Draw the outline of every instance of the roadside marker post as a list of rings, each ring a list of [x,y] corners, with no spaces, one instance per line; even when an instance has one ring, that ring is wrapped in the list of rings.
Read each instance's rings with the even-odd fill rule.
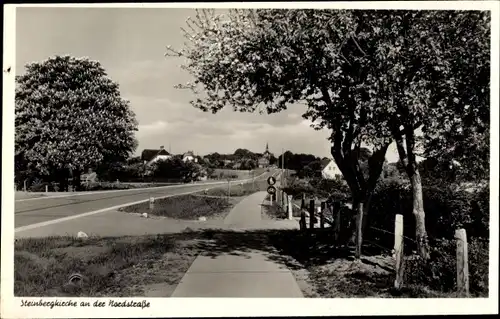
[[[289,202],[288,209],[288,219],[291,220],[293,219],[293,197],[292,195],[288,195],[288,204]]]
[[[150,211],[154,210],[155,202],[155,198],[151,196],[149,202],[149,209]]]

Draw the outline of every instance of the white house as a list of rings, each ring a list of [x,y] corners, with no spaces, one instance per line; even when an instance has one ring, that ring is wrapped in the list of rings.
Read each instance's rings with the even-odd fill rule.
[[[194,161],[195,163],[198,162],[197,158],[195,157],[193,152],[191,151],[189,151],[183,154],[183,159],[181,159],[185,162],[189,161],[192,162]]]
[[[141,157],[142,161],[148,166],[160,160],[167,160],[172,158],[171,154],[165,150],[163,146],[160,146],[160,149],[146,149],[142,151]]]
[[[336,164],[334,160],[328,159],[326,159],[321,161],[321,165],[322,169],[321,174],[324,179],[334,179],[337,177],[342,177],[342,174],[340,170]]]

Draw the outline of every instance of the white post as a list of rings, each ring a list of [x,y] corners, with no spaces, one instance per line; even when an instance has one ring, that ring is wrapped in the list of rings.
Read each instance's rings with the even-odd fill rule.
[[[288,210],[288,196],[285,192],[284,194],[283,199],[283,208],[284,212],[287,212]]]
[[[154,208],[155,204],[155,198],[151,196],[149,202],[149,209],[151,212]]]
[[[25,179],[24,181],[24,186],[23,189],[25,193],[27,190],[27,183]]]
[[[469,293],[469,285],[468,262],[468,246],[466,233],[466,229],[458,229],[455,233],[456,245],[457,267],[457,290],[459,297],[468,297]]]
[[[45,185],[45,191],[47,194],[48,190],[48,185]]]
[[[403,268],[404,249],[403,236],[403,215],[397,213],[395,221],[395,240],[394,244],[395,264],[396,276],[394,286],[397,289],[401,289],[403,282],[403,273],[404,275]]]
[[[291,220],[293,219],[293,200],[292,195],[288,195],[288,219]]]

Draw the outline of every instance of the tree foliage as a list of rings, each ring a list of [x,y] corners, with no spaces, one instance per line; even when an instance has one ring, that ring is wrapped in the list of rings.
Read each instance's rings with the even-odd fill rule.
[[[428,111],[424,128],[425,134],[424,142],[426,155],[446,161],[456,160],[460,163],[462,179],[472,180],[489,179],[490,95],[490,14],[486,11],[462,11],[460,12],[449,12],[438,17],[432,27],[433,36],[437,39],[434,45],[437,51],[436,58],[439,62],[438,66],[429,70],[433,77],[432,93],[435,97]]]
[[[483,12],[363,10],[231,10],[228,15],[216,15],[210,11],[205,11],[187,23],[189,30],[184,30],[189,43],[179,51],[170,49],[170,55],[185,57],[184,67],[195,79],[194,83],[178,86],[198,92],[201,87],[205,96],[192,101],[193,105],[201,110],[215,113],[227,106],[242,112],[279,112],[294,104],[301,103],[307,106],[303,117],[312,121],[315,129],[330,129],[331,152],[351,191],[358,215],[358,248],[361,244],[361,221],[369,206],[370,196],[383,169],[387,149],[392,140],[396,141],[401,163],[410,179],[413,192],[414,215],[417,221],[416,229],[421,246],[421,254],[425,259],[425,220],[421,182],[416,160],[419,140],[415,130],[421,129],[423,136],[422,142],[429,152],[443,152],[451,155],[467,146],[463,141],[484,140],[488,125],[485,97],[477,96],[485,93],[489,82],[483,78],[488,69],[487,55],[489,28],[488,19]],[[360,151],[362,143],[370,145],[372,153],[367,162],[367,169],[363,170]],[[480,143],[481,151],[487,150],[484,143]],[[468,52],[468,42],[472,44],[472,53]],[[468,73],[478,71],[473,77],[468,77]],[[453,141],[462,135],[462,142]],[[455,127],[462,127],[458,132],[454,132]]]
[[[110,79],[99,62],[86,59],[67,56],[56,56],[42,62],[29,63],[26,67],[26,74],[17,77],[15,119],[16,132],[15,143],[15,153],[21,168],[41,175],[52,176],[64,171],[82,172],[106,162],[125,160],[137,145],[134,134],[137,129],[137,123],[127,101],[120,96],[118,84]]]
[[[178,180],[185,182],[189,182],[198,180],[201,176],[203,172],[201,165],[190,161],[184,161],[181,159],[175,157],[167,160],[159,160],[153,164],[153,177],[156,178]]]

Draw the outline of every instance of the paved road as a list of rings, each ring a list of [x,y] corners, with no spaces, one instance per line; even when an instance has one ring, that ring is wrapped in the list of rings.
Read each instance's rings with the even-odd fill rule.
[[[223,182],[215,185],[199,184],[189,184],[177,186],[158,187],[151,189],[138,189],[119,191],[113,191],[85,194],[78,194],[62,197],[45,197],[16,201],[15,204],[15,228],[86,213],[148,199],[151,196],[157,197],[169,195],[173,195],[196,191],[200,191],[209,188],[223,187],[227,182]],[[257,179],[266,179],[269,175],[276,174],[276,172],[266,172]],[[234,181],[231,183],[239,183],[239,181]]]

